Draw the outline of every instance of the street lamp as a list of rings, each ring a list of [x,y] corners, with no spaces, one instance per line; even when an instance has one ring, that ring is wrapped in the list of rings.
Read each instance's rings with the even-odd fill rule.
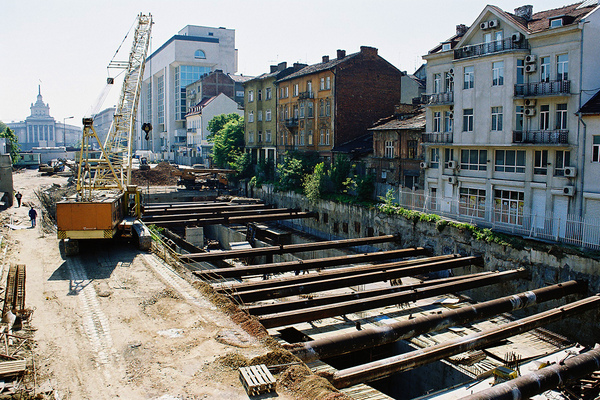
[[[66,119],[72,119],[75,117],[73,116],[69,116],[71,117],[67,117],[63,118],[63,144],[65,147],[66,149],[66,122],[65,124]]]

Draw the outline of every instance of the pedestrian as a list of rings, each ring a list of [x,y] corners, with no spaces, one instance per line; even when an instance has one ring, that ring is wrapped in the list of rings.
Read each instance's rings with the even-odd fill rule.
[[[29,215],[31,222],[31,226],[33,229],[36,225],[37,212],[32,205],[29,211]]]
[[[19,192],[18,191],[15,195],[16,201],[17,199],[18,207],[20,207],[21,206],[22,194]]]

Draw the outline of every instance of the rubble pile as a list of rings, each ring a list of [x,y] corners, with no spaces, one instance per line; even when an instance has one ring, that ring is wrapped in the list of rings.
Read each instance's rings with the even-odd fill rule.
[[[139,186],[175,186],[177,183],[177,177],[173,176],[172,172],[178,169],[166,162],[162,162],[148,170],[131,170],[131,184]]]

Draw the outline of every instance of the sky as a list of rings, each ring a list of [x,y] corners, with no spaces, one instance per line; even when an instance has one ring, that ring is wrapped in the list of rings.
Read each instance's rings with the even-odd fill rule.
[[[23,121],[30,113],[30,106],[36,99],[39,84],[44,101],[50,105],[50,115],[59,121],[72,116],[66,123],[81,126],[81,119],[95,105],[109,75],[106,67],[134,23],[138,13],[151,13],[154,21],[149,55],[187,24],[235,29],[239,74],[255,76],[268,71],[270,65],[282,62],[320,63],[323,54],[335,59],[337,48],[352,53],[358,51],[362,45],[379,48],[379,54],[402,71],[414,72],[423,62],[421,57],[438,44],[453,35],[457,24],[471,25],[487,4],[493,4],[509,12],[524,4],[532,4],[534,12],[556,8],[576,2],[567,0],[501,0],[486,2],[470,0],[232,0],[84,0],[0,0],[0,122]],[[111,93],[100,109],[115,106],[121,86],[115,84]],[[126,60],[130,49],[130,41],[126,41],[115,60]]]

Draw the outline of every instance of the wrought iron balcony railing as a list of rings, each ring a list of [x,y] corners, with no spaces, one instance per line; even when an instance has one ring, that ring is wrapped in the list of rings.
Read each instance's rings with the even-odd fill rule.
[[[426,99],[425,103],[428,105],[438,105],[453,104],[454,102],[454,92],[450,91],[451,92],[437,93],[425,95]]]
[[[299,95],[299,99],[310,99],[314,98],[314,93],[311,91],[307,91],[303,92],[300,92]]]
[[[513,143],[528,144],[568,144],[568,130],[541,130],[537,131],[513,131]]]
[[[284,125],[289,128],[290,127],[297,127],[299,122],[298,118],[289,118],[284,120]]]
[[[502,40],[493,41],[488,43],[483,43],[471,45],[467,45],[454,50],[454,59],[459,59],[477,56],[480,56],[492,54],[504,51],[512,50],[529,49],[529,44],[527,39],[522,38],[518,41],[515,41],[511,36]]]
[[[514,97],[531,97],[553,95],[570,95],[570,80],[556,80],[558,81],[553,81],[521,84],[516,84],[514,88]]]
[[[435,132],[437,133],[426,133],[422,134],[422,142],[425,143],[452,143],[453,141],[453,132],[439,133]]]

